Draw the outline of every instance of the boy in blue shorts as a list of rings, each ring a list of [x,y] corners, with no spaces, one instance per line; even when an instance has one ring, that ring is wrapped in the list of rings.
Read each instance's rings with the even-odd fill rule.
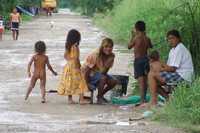
[[[135,36],[132,35],[132,38],[128,46],[128,49],[130,49],[134,48],[134,75],[135,79],[137,79],[139,83],[140,92],[141,100],[141,104],[145,103],[145,99],[147,90],[147,76],[149,69],[149,63],[148,56],[147,52],[149,48],[152,48],[152,44],[150,39],[146,34],[145,32],[146,28],[145,23],[142,21],[137,21],[133,29],[132,33],[135,33]]]

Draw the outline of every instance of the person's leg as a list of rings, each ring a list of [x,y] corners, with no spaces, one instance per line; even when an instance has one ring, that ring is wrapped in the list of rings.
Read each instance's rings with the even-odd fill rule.
[[[49,11],[49,15],[52,16],[52,8],[50,8]]]
[[[158,95],[157,92],[158,94],[157,89],[158,85],[157,84],[157,79],[155,78],[155,74],[151,72],[148,74],[148,81],[151,94],[152,99],[151,97],[151,103],[152,105],[156,105],[157,103],[157,99]]]
[[[80,97],[79,102],[81,105],[84,104],[89,104],[91,102],[89,101],[84,98],[84,94],[80,94]]]
[[[46,8],[46,14],[48,17],[48,8]]]
[[[107,78],[107,77],[103,75],[102,74],[98,85],[97,87],[98,89],[97,101],[98,103],[102,103],[104,101],[103,98],[104,88],[106,84],[107,80],[106,82]]]
[[[158,86],[158,91],[157,89],[158,94],[159,94],[165,98],[167,101],[169,98],[169,94],[166,92],[165,92],[163,88],[160,87],[162,86]]]
[[[144,103],[145,101],[146,94],[147,90],[147,80],[146,76],[142,76],[138,77],[138,80],[140,92],[141,99],[141,103]]]
[[[176,84],[183,79],[181,77],[178,73],[174,72],[162,72],[160,73],[156,76],[156,77],[159,82],[160,82],[160,86],[158,88],[158,93],[164,97],[168,100],[169,98],[169,93],[173,90],[168,90],[166,91],[163,87],[162,89],[161,85],[164,85],[164,88],[166,84],[166,87],[170,87],[165,83],[171,83]],[[173,88],[169,88],[167,89],[171,89]]]
[[[75,101],[74,103],[72,95],[68,95],[68,103],[71,104],[75,104]]]
[[[2,39],[2,34],[4,34],[0,32],[0,42]]]
[[[15,30],[12,30],[12,35],[14,41],[15,39]]]
[[[37,78],[33,77],[31,78],[31,82],[28,88],[25,98],[25,100],[27,100],[29,96],[32,91],[32,90],[34,87],[37,80]]]
[[[152,73],[150,72],[148,76],[150,91],[151,89],[152,99],[152,104],[155,105],[157,104],[158,93],[159,94],[167,99],[169,98],[168,92],[167,94],[163,89],[162,89],[160,85],[165,85],[168,80],[170,80],[170,77],[168,73],[166,72],[156,73]]]
[[[144,77],[144,97],[146,103],[146,97],[148,85],[148,76],[146,74]]]
[[[113,79],[112,79],[108,77],[106,80],[106,84],[107,86],[103,89],[102,94],[104,97],[104,93],[105,94],[110,90],[114,88],[118,82],[117,80]]]
[[[40,79],[40,86],[42,98],[42,101],[40,102],[45,103],[46,102],[45,95],[46,95],[45,91],[46,93],[45,85],[46,87],[46,79]]]
[[[139,86],[141,100],[140,103],[142,104],[146,102],[145,98],[146,100],[147,84],[147,74],[149,70],[148,58],[144,57],[136,59],[135,58],[134,65],[134,73],[135,79],[137,79]]]
[[[19,32],[19,30],[16,30],[16,38],[14,39],[18,40]]]

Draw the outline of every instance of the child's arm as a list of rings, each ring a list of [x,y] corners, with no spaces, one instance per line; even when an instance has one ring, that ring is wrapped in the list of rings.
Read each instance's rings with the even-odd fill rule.
[[[27,70],[28,76],[29,77],[31,77],[31,66],[34,60],[34,56],[33,56],[30,61],[29,61]]]
[[[57,72],[55,72],[50,64],[48,57],[47,58],[47,66],[50,71],[56,76],[57,74]]]
[[[104,68],[105,66],[105,68],[103,72],[105,74],[107,74],[110,69],[113,65],[114,63],[115,55],[113,53],[113,57],[109,59],[107,64],[105,64]]]
[[[132,49],[134,47],[135,43],[135,39],[132,35],[132,37],[129,43],[128,48],[128,49]]]
[[[12,27],[12,14],[10,14],[10,17],[9,26]]]
[[[77,66],[78,64],[78,69],[82,68],[81,67],[80,60],[80,54],[79,47],[78,46],[74,46],[73,48],[74,52],[74,56],[73,56],[77,62],[78,63]]]
[[[19,18],[19,23],[22,23],[22,19],[20,14],[19,13],[19,17],[18,20]]]
[[[162,63],[162,66],[161,71],[174,72],[176,71],[176,68],[174,67],[172,67],[166,64]]]
[[[82,69],[82,72],[87,83],[89,83],[89,79],[91,71],[91,68],[87,66],[86,67]]]

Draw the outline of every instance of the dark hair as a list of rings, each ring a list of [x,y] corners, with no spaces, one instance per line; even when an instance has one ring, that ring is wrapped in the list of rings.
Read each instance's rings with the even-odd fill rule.
[[[81,35],[80,32],[75,29],[73,29],[69,31],[67,37],[65,45],[66,50],[70,51],[70,50],[72,46],[73,45],[77,44],[78,46],[81,39]]]
[[[172,35],[180,39],[181,41],[181,37],[178,30],[173,29],[173,30],[168,31],[167,33],[167,37],[170,37],[168,36]]]
[[[149,55],[149,58],[155,61],[158,61],[160,57],[159,52],[156,50],[152,51]]]
[[[135,24],[135,28],[136,30],[144,32],[146,29],[145,22],[143,21],[137,21]]]
[[[37,41],[35,44],[35,52],[40,53],[40,54],[45,52],[46,50],[46,46],[44,42],[42,41]]]

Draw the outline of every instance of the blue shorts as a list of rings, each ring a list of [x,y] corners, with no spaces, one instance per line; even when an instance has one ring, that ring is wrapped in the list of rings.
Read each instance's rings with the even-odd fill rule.
[[[106,76],[110,79],[114,78],[110,75],[106,74],[106,75],[99,72],[95,72],[97,73],[94,73],[94,75],[89,77],[89,79],[90,89],[95,90],[96,90],[96,89],[98,85],[100,80],[101,80],[102,76]]]
[[[160,76],[164,79],[166,83],[176,83],[180,82],[184,80],[177,72],[167,72],[163,71],[165,72],[160,72]]]
[[[149,68],[149,62],[148,57],[144,56],[146,57],[136,58],[134,61],[134,75],[135,79],[136,79],[142,76],[146,76],[148,74],[150,66]]]
[[[12,22],[11,25],[11,30],[16,31],[20,30],[19,29],[19,23],[17,22]]]

